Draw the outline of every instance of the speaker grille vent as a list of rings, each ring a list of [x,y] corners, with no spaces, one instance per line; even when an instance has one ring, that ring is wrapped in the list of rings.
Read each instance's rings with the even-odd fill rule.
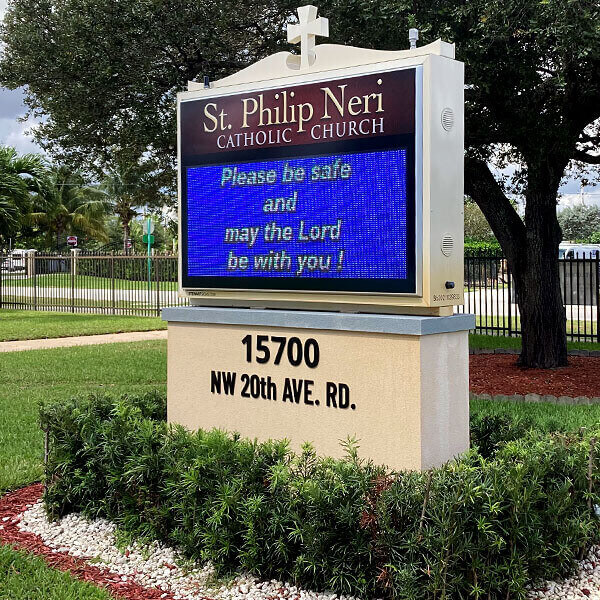
[[[454,113],[452,109],[447,107],[442,110],[441,115],[441,123],[443,127],[446,131],[450,131],[454,125]]]
[[[453,237],[447,234],[443,236],[441,243],[441,250],[444,255],[448,257],[452,254],[454,246],[454,242]]]

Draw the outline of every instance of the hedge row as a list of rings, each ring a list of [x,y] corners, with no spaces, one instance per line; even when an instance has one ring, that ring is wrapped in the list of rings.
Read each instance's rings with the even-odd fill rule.
[[[592,433],[545,435],[522,431],[508,420],[493,418],[475,422],[474,437],[482,450],[473,449],[461,459],[429,472],[391,472],[359,459],[355,442],[347,441],[344,461],[318,457],[308,444],[299,455],[291,452],[284,441],[258,443],[216,431],[191,432],[165,424],[165,398],[158,393],[116,399],[102,394],[41,407],[41,425],[49,434],[46,505],[54,518],[72,511],[109,518],[132,535],[161,540],[180,547],[192,559],[212,561],[220,574],[246,570],[260,577],[290,580],[310,588],[367,597],[414,598],[524,598],[528,582],[562,576],[600,535],[593,507],[600,501],[595,483],[599,464],[594,457]]]
[[[94,258],[88,259],[84,256],[77,261],[77,272],[79,276],[91,276],[121,280],[136,281],[147,281],[148,276],[147,263],[143,258]],[[151,260],[150,266],[151,270],[150,275],[151,281],[155,282],[157,278],[162,282],[178,282],[178,268],[176,259],[156,257]],[[67,265],[66,272],[71,268]]]
[[[466,255],[481,253],[502,256],[502,249],[497,241],[486,242],[469,239],[464,239],[464,250]]]

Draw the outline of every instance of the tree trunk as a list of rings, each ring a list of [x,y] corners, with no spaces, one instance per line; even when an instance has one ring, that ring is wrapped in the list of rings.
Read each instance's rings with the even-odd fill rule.
[[[538,238],[530,239],[525,250],[527,258],[522,268],[513,271],[516,285],[517,300],[521,317],[522,348],[518,363],[523,367],[550,368],[567,365],[566,321],[560,286],[558,263],[558,245],[550,247]]]
[[[563,170],[558,165],[551,168],[540,165],[535,168],[529,167],[528,189],[526,195],[526,206],[525,223],[520,218],[485,163],[480,160],[467,158],[465,165],[465,190],[478,204],[486,217],[504,252],[515,281],[519,308],[521,316],[522,346],[519,364],[525,367],[550,368],[567,365],[566,325],[564,308],[560,288],[558,265],[558,246],[561,240],[561,233],[556,216],[556,195]]]
[[[60,249],[60,240],[62,236],[63,230],[60,220],[57,224],[56,229],[56,243],[57,253]]]
[[[124,255],[128,255],[129,253],[128,241],[129,239],[129,222],[122,221],[123,233],[123,251]]]
[[[560,284],[558,256],[562,233],[556,216],[556,201],[561,178],[564,168],[543,160],[529,167],[525,214],[526,234],[525,259],[515,272],[517,299],[521,316],[522,350],[518,363],[523,366],[545,368],[565,366],[567,362],[566,319]]]

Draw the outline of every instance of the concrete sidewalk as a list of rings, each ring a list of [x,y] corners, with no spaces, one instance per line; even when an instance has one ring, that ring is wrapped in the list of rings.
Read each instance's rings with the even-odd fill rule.
[[[167,340],[167,330],[155,330],[151,331],[131,332],[58,338],[15,341],[0,342],[0,352],[8,352],[78,346],[105,344],[119,342],[131,342],[151,340]]]

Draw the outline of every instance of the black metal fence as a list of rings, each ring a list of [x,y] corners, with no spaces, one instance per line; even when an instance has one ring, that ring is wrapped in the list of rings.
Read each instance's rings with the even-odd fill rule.
[[[469,254],[465,258],[465,305],[457,308],[457,312],[475,313],[477,319],[476,332],[489,335],[514,336],[520,335],[520,318],[514,281],[506,260],[502,255],[485,252]],[[567,336],[570,341],[593,342],[600,342],[600,252],[580,257],[572,257],[559,260],[559,273],[567,323]]]
[[[0,255],[0,308],[58,311],[77,313],[124,314],[144,316],[157,316],[165,306],[187,305],[188,301],[178,296],[178,260],[176,256],[126,256],[118,255],[102,256],[84,255],[69,252],[49,254]]]
[[[179,297],[177,289],[178,261],[177,256],[134,256],[112,255],[97,256],[69,252],[60,254],[0,254],[0,308],[7,308],[112,314],[159,315],[162,308],[189,304],[187,300]],[[507,262],[503,256],[491,253],[468,254],[465,258],[465,305],[456,308],[457,312],[475,313],[477,319],[476,332],[489,335],[515,336],[520,334],[520,320],[515,287]],[[600,342],[600,254],[583,258],[568,258],[558,261],[567,321],[567,335],[570,340]]]

